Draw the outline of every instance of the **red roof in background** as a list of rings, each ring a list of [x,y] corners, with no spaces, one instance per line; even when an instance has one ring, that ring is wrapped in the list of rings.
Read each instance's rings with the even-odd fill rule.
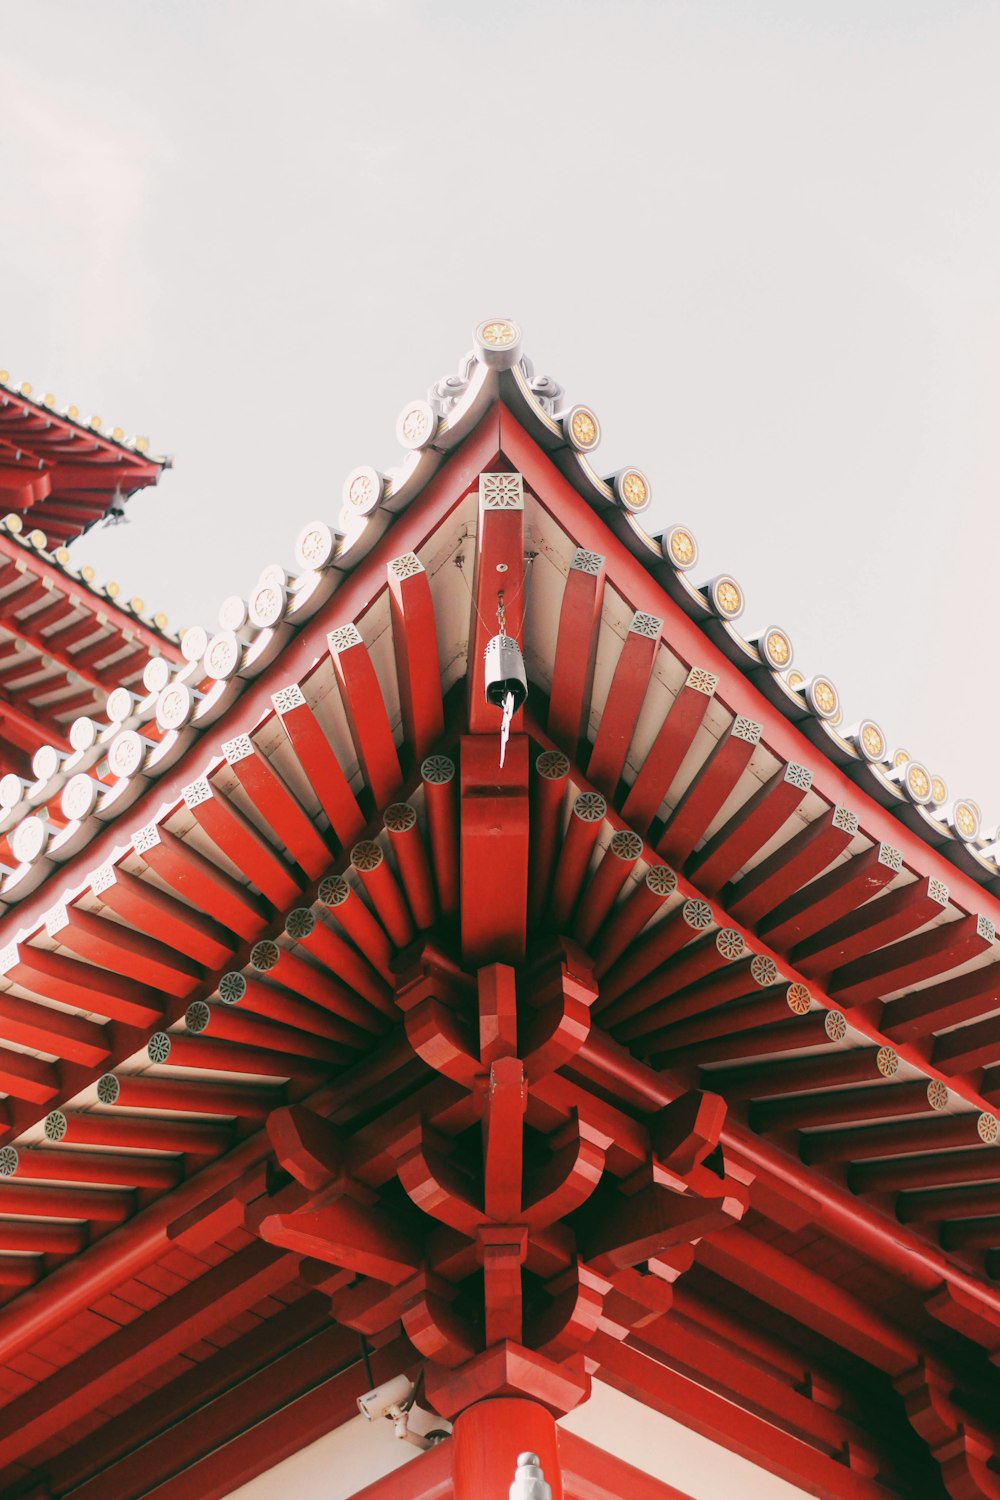
[[[145,439],[126,440],[120,429],[114,429],[110,437],[102,433],[99,417],[83,423],[73,407],[63,414],[53,410],[48,395],[40,402],[30,398],[30,387],[13,388],[0,380],[0,509],[20,513],[28,526],[42,528],[50,541],[66,543],[77,538],[135,491],[155,483],[169,460],[152,458],[144,451]]]

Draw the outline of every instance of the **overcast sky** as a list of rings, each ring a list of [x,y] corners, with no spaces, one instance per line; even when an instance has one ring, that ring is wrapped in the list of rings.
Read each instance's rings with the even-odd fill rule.
[[[130,507],[131,524],[89,534],[75,552],[179,624],[213,623],[224,595],[248,592],[265,563],[290,563],[297,529],[312,517],[336,518],[343,475],[356,464],[398,462],[393,427],[400,406],[457,365],[480,318],[511,314],[523,324],[527,353],[602,419],[605,472],[629,461],[649,472],[656,496],[650,527],[684,520],[700,540],[704,575],[731,570],[746,589],[746,629],[777,623],[793,636],[798,667],[835,679],[849,719],[867,715],[995,820],[1000,816],[996,653],[1000,378],[1000,6],[957,1],[675,1],[281,0],[37,0],[4,7],[0,44],[1,365],[175,456],[176,469]]]

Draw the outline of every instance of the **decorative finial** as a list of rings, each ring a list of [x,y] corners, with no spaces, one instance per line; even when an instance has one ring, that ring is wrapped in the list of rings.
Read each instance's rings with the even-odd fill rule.
[[[509,1489],[509,1500],[552,1500],[552,1489],[545,1479],[538,1454],[525,1452],[518,1455],[514,1479]]]

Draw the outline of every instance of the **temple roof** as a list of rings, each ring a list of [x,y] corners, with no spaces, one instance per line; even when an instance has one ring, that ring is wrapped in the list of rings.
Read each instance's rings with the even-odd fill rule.
[[[400,466],[351,471],[337,518],[302,529],[293,572],[269,566],[248,598],[223,601],[217,634],[186,632],[180,662],[150,661],[141,694],[113,692],[106,722],[75,721],[36,795],[59,807],[59,822],[9,808],[10,844],[19,862],[2,879],[0,1080],[6,1094],[0,1186],[0,1364],[8,1360],[12,1437],[0,1441],[0,1463],[82,1476],[90,1427],[129,1408],[137,1434],[167,1374],[143,1366],[144,1390],[129,1390],[130,1359],[196,1355],[215,1296],[220,1357],[251,1304],[277,1340],[294,1317],[321,1322],[314,1295],[355,1291],[307,1257],[302,1275],[251,1233],[299,1202],[277,1175],[261,1121],[299,1102],[354,1143],[362,1201],[426,1201],[434,1152],[467,1156],[481,1059],[459,1022],[492,960],[510,958],[532,1005],[559,994],[566,1008],[556,1032],[527,1028],[537,1151],[606,1153],[610,1212],[574,1220],[605,1276],[646,1262],[604,1241],[656,1138],[676,1185],[703,1160],[667,1151],[665,1116],[695,1087],[726,1102],[713,1137],[725,1159],[696,1177],[695,1201],[715,1172],[744,1218],[627,1285],[650,1302],[627,1352],[602,1325],[599,1364],[655,1404],[661,1360],[768,1414],[749,1447],[763,1456],[779,1428],[835,1476],[845,1467],[868,1500],[907,1488],[910,1458],[899,1401],[921,1404],[938,1361],[958,1360],[965,1383],[993,1389],[987,1356],[1000,1346],[1000,1152],[996,860],[963,829],[963,804],[933,809],[911,761],[894,768],[876,724],[841,731],[836,689],[823,677],[796,684],[788,635],[774,627],[749,643],[736,631],[743,591],[730,575],[694,585],[698,546],[686,525],[644,532],[651,483],[636,467],[602,478],[592,456],[601,432],[596,416],[532,373],[515,324],[499,318],[480,325],[474,355],[399,416]],[[529,692],[510,741],[510,843],[476,842],[479,810],[500,802],[494,708],[483,708],[483,645],[500,623],[523,648]],[[990,1420],[975,1407],[959,1416],[947,1397],[937,1441],[990,1452]],[[433,1143],[402,1113],[399,1152],[382,1135],[380,1109],[404,1110],[410,1088],[423,1090]],[[316,1166],[306,1146],[281,1136],[280,1165],[293,1177]],[[755,1359],[805,1396],[793,1411],[753,1371]],[[442,1170],[432,1189],[464,1223],[472,1211]],[[400,1309],[371,1275],[362,1287],[392,1329]],[[431,1316],[407,1333],[465,1357]],[[102,1412],[90,1413],[87,1349],[97,1344]],[[58,1305],[64,1327],[35,1348],[36,1322]],[[545,1240],[534,1252],[552,1280],[565,1249]],[[731,1349],[744,1314],[760,1340],[749,1354]],[[448,1274],[469,1274],[461,1253],[435,1241]],[[878,1422],[893,1436],[876,1464],[867,1460]],[[679,1323],[662,1317],[680,1270]]]
[[[149,457],[146,438],[127,439],[119,427],[106,434],[100,416],[83,419],[75,406],[57,412],[54,396],[34,397],[30,383],[13,384],[5,370],[0,373],[0,508],[19,513],[29,527],[41,527],[48,538],[58,543],[69,543],[114,510],[120,510],[131,494],[157,481],[170,459]]]

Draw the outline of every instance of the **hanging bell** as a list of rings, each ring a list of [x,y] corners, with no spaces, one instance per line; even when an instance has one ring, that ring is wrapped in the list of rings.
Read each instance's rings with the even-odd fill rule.
[[[527,683],[523,657],[517,640],[504,634],[498,634],[488,641],[484,651],[485,694],[487,702],[503,710],[508,694],[513,697],[512,712],[516,712],[527,699]]]

